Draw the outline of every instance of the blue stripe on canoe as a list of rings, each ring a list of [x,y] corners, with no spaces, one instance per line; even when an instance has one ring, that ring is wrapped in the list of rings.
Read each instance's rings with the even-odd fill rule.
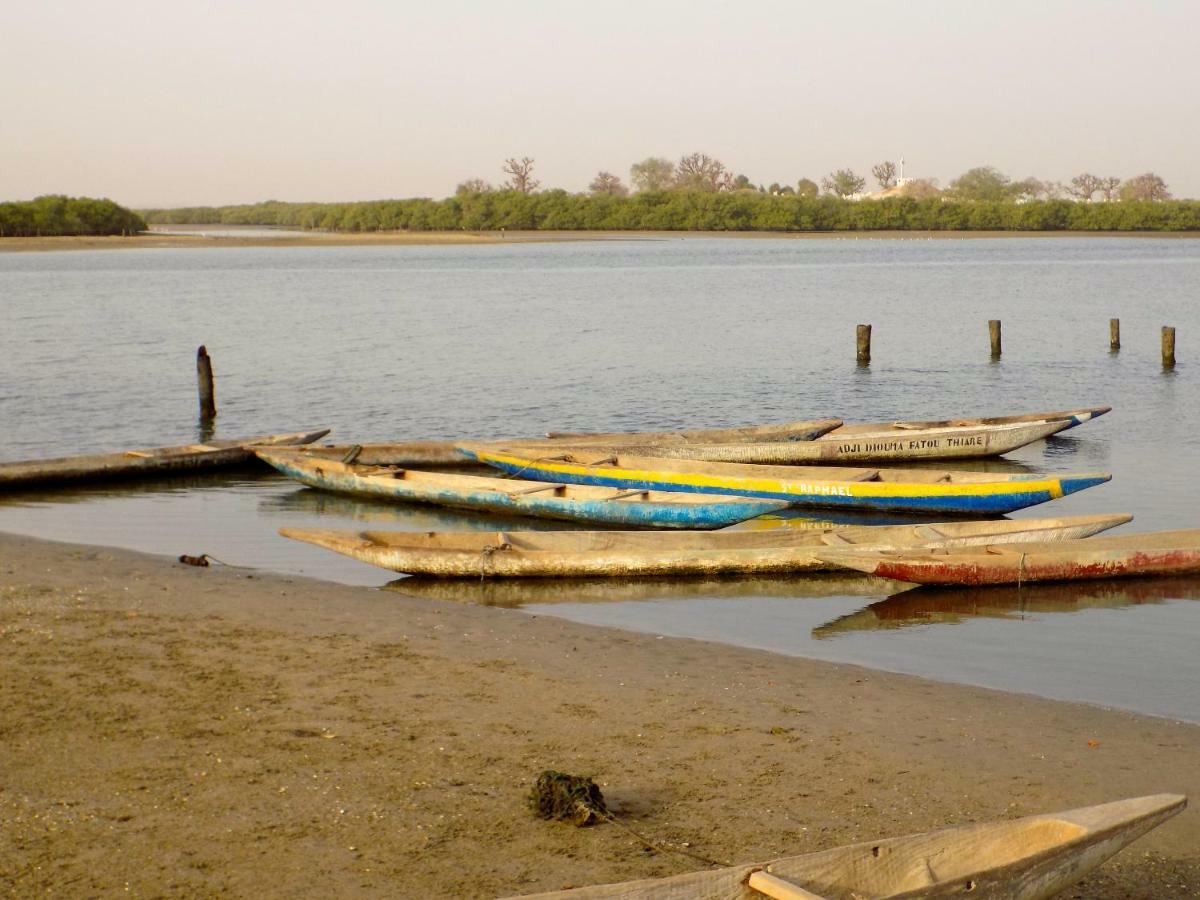
[[[909,510],[917,512],[945,514],[1003,514],[1056,499],[1049,490],[975,495],[910,497],[891,496],[867,497],[742,490],[725,484],[720,487],[689,486],[686,492],[745,496],[788,501],[793,506],[848,508],[879,510]],[[489,459],[488,464],[508,472],[519,473],[524,478],[562,483],[669,491],[681,491],[680,486],[669,481],[641,480],[543,470],[537,464],[517,465]],[[1063,496],[1109,481],[1108,475],[1083,478],[1067,478],[1061,480]],[[1014,482],[1043,479],[1048,476],[1034,475],[1014,480]]]

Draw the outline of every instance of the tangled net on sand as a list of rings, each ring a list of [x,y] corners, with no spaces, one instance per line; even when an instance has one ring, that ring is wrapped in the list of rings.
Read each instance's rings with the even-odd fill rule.
[[[569,820],[578,827],[589,825],[600,819],[612,820],[599,787],[590,778],[572,775],[547,769],[538,778],[530,793],[528,800],[531,809],[543,819]]]

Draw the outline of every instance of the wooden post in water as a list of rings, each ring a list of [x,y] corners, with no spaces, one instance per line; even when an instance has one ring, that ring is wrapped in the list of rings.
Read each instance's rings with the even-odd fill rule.
[[[988,326],[992,359],[997,359],[1001,357],[1002,348],[1001,335],[1001,320],[988,320]]]
[[[1161,347],[1162,363],[1163,367],[1169,369],[1175,367],[1175,327],[1171,326],[1162,326]]]
[[[869,324],[858,324],[856,330],[856,336],[857,362],[861,365],[866,365],[870,363],[871,357],[871,340],[872,326]]]
[[[212,363],[205,346],[201,345],[198,349],[196,362],[198,383],[200,418],[204,420],[210,420],[216,417],[214,382]]]
[[[1114,352],[1119,351],[1121,346],[1120,339],[1120,322],[1118,318],[1110,318],[1110,351]]]

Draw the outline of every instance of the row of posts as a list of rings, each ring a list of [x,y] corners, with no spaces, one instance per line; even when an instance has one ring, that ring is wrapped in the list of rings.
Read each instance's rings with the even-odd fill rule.
[[[871,359],[871,340],[872,326],[868,324],[858,324],[856,335],[857,360],[860,365],[869,364]],[[1169,369],[1175,367],[1175,326],[1163,326],[1161,334],[1161,354],[1163,367]],[[988,320],[988,327],[991,355],[992,359],[1000,359],[1002,352],[1001,320]],[[1113,317],[1110,321],[1110,352],[1120,351],[1120,320]]]

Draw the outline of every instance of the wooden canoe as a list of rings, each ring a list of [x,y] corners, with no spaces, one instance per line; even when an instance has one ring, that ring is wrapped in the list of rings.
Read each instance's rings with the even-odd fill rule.
[[[771,466],[685,460],[588,451],[561,452],[539,448],[496,449],[488,445],[460,445],[463,455],[521,477],[565,483],[671,491],[730,494],[784,500],[795,506],[831,507],[882,510],[902,510],[933,515],[973,515],[1002,514],[1055,499],[1106,482],[1112,477],[1106,473],[1055,475],[1013,475],[920,469]]]
[[[251,446],[286,446],[307,444],[329,434],[328,428],[316,431],[280,434],[102,454],[0,463],[0,489],[38,485],[158,475],[230,467],[254,462],[256,458]]]
[[[1121,514],[1018,520],[990,520],[917,525],[845,527],[806,531],[793,530],[672,533],[601,531],[406,532],[402,531],[353,531],[293,528],[279,529],[282,536],[310,543],[395,572],[440,577],[617,577],[785,574],[830,568],[812,552],[829,546],[859,546],[875,548],[988,545],[1013,541],[1051,541],[1085,537],[1130,521],[1132,516]]]
[[[867,462],[980,458],[1001,455],[1067,429],[1109,411],[1107,407],[1038,414],[976,419],[843,425],[808,441],[780,440],[763,435],[751,442],[641,442],[629,440],[606,442],[602,439],[556,435],[552,444],[572,448],[671,458],[763,464],[837,464]],[[549,442],[522,443],[522,446],[549,446]]]
[[[1172,576],[1200,574],[1200,529],[1142,533],[1086,540],[1073,540],[1056,543],[1036,542],[980,547],[964,547],[916,552],[900,550],[889,551],[821,550],[817,554],[828,563],[906,582],[931,585],[981,586],[1048,581],[1070,581],[1149,576]]]
[[[788,443],[809,441],[843,424],[841,419],[820,419],[768,425],[729,428],[651,432],[616,432],[599,435],[589,434],[580,436],[579,440],[621,444],[633,443],[650,446],[670,445],[743,444],[758,442]],[[341,444],[314,447],[307,451],[313,455],[371,465],[427,466],[450,467],[462,466],[468,462],[456,451],[457,440],[420,440],[394,443]],[[513,443],[530,444],[553,443],[545,438],[525,438],[483,442],[499,446]]]
[[[625,900],[747,900],[764,896],[834,900],[909,900],[970,895],[997,900],[1043,900],[1069,887],[1130,843],[1186,808],[1187,800],[1183,795],[1159,794],[1061,812],[992,823],[961,826],[902,837],[867,842],[753,865],[743,865],[676,876],[526,896],[525,900],[556,898],[621,898]]]
[[[310,487],[385,500],[422,503],[511,514],[636,527],[704,529],[720,527],[782,507],[779,501],[733,496],[711,496],[652,491],[600,488],[350,464],[307,456],[299,451],[260,449],[259,457],[282,473]]]

